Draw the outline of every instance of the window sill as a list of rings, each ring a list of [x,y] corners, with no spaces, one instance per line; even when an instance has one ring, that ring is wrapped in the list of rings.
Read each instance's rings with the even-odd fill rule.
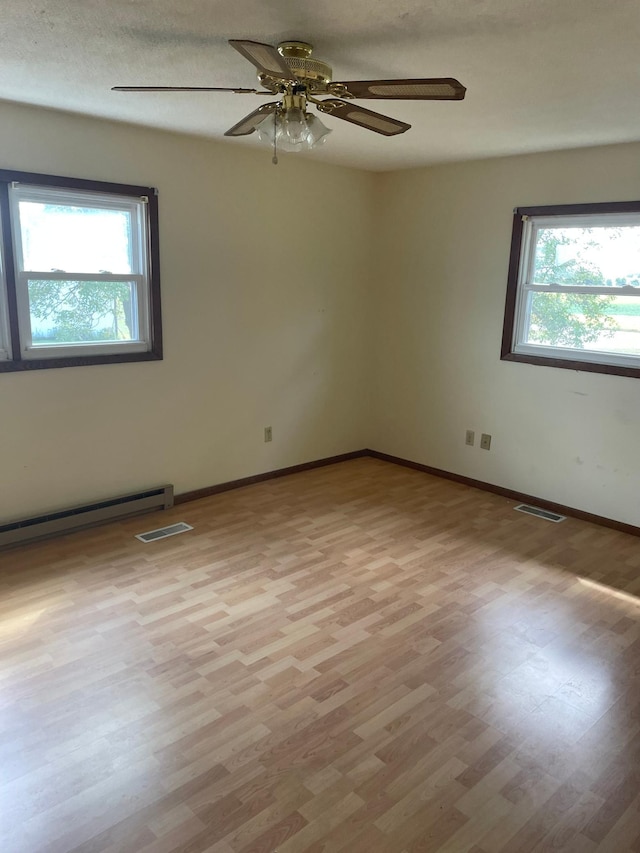
[[[640,378],[640,367],[634,367],[596,362],[529,354],[508,351],[501,354],[501,360],[506,361],[517,362],[550,367],[563,368],[568,370],[590,372],[622,376],[632,378]]]
[[[82,366],[87,366],[99,364],[109,364],[139,362],[157,360],[162,360],[162,354],[161,350],[157,352],[150,351],[113,354],[77,356],[71,357],[63,357],[0,361],[0,373],[14,372]]]

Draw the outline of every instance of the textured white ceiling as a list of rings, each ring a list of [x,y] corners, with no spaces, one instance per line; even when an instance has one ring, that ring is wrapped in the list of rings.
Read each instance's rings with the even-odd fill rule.
[[[334,130],[323,148],[305,156],[327,162],[377,170],[388,170],[444,161],[636,140],[640,139],[640,59],[640,3],[636,0],[351,0],[148,0],[6,0],[2,5],[0,64],[0,98],[222,139],[224,131],[263,101],[265,97],[228,94],[127,94],[110,92],[111,85],[256,86],[253,67],[227,44],[228,38],[246,38],[275,44],[290,37],[312,42],[315,56],[332,64],[335,80],[446,76],[457,77],[469,89],[463,102],[360,101],[362,105],[412,123],[411,131],[390,139],[328,117],[325,123]],[[242,148],[256,144],[253,137],[225,142]]]

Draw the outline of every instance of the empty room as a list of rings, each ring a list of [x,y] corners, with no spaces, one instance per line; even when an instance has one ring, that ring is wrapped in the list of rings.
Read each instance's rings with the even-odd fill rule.
[[[0,852],[13,853],[640,853],[640,216],[639,7],[636,0],[583,0],[308,3],[248,0],[105,0],[98,2],[7,0],[3,7],[0,102]]]

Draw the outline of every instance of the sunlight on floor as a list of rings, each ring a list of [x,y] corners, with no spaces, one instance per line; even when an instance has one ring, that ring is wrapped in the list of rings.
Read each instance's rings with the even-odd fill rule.
[[[610,596],[615,598],[635,605],[636,606],[640,606],[640,599],[638,596],[631,594],[583,577],[577,577],[578,581],[583,585],[593,590],[605,593]]]
[[[47,608],[42,608],[37,610],[26,611],[7,619],[3,619],[0,623],[0,640],[26,631],[40,618]]]

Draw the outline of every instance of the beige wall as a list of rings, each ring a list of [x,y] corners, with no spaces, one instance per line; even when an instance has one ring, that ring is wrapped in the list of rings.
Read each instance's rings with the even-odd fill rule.
[[[376,232],[387,236],[378,246],[376,345],[371,363],[376,405],[369,442],[376,449],[636,525],[640,525],[640,382],[634,379],[499,361],[513,207],[517,206],[638,199],[640,192],[640,144],[491,160],[388,174],[379,178]],[[481,431],[493,434],[492,448],[488,453],[477,446]],[[476,431],[476,447],[464,445],[465,429]]]
[[[0,519],[4,520],[171,481],[179,492],[352,450],[365,445],[365,348],[368,323],[363,308],[368,281],[373,175],[282,157],[278,168],[271,165],[269,152],[242,151],[242,145],[228,145],[3,103],[0,107],[0,167],[155,186],[159,188],[161,263],[165,360],[157,362],[0,374]],[[263,443],[263,426],[273,426],[273,443]]]
[[[0,167],[158,186],[160,193],[161,259],[165,361],[0,375],[0,520],[10,519],[168,481],[180,492],[369,446],[396,455],[634,524],[640,524],[637,484],[640,480],[640,384],[632,379],[502,362],[499,358],[512,211],[515,206],[637,198],[640,191],[640,144],[510,158],[376,175],[283,157],[275,169],[267,152],[14,105],[0,105]],[[488,454],[477,446],[480,432],[491,432],[494,444]],[[465,429],[476,430],[476,447],[464,446]],[[273,425],[274,442],[263,443],[263,426]]]

